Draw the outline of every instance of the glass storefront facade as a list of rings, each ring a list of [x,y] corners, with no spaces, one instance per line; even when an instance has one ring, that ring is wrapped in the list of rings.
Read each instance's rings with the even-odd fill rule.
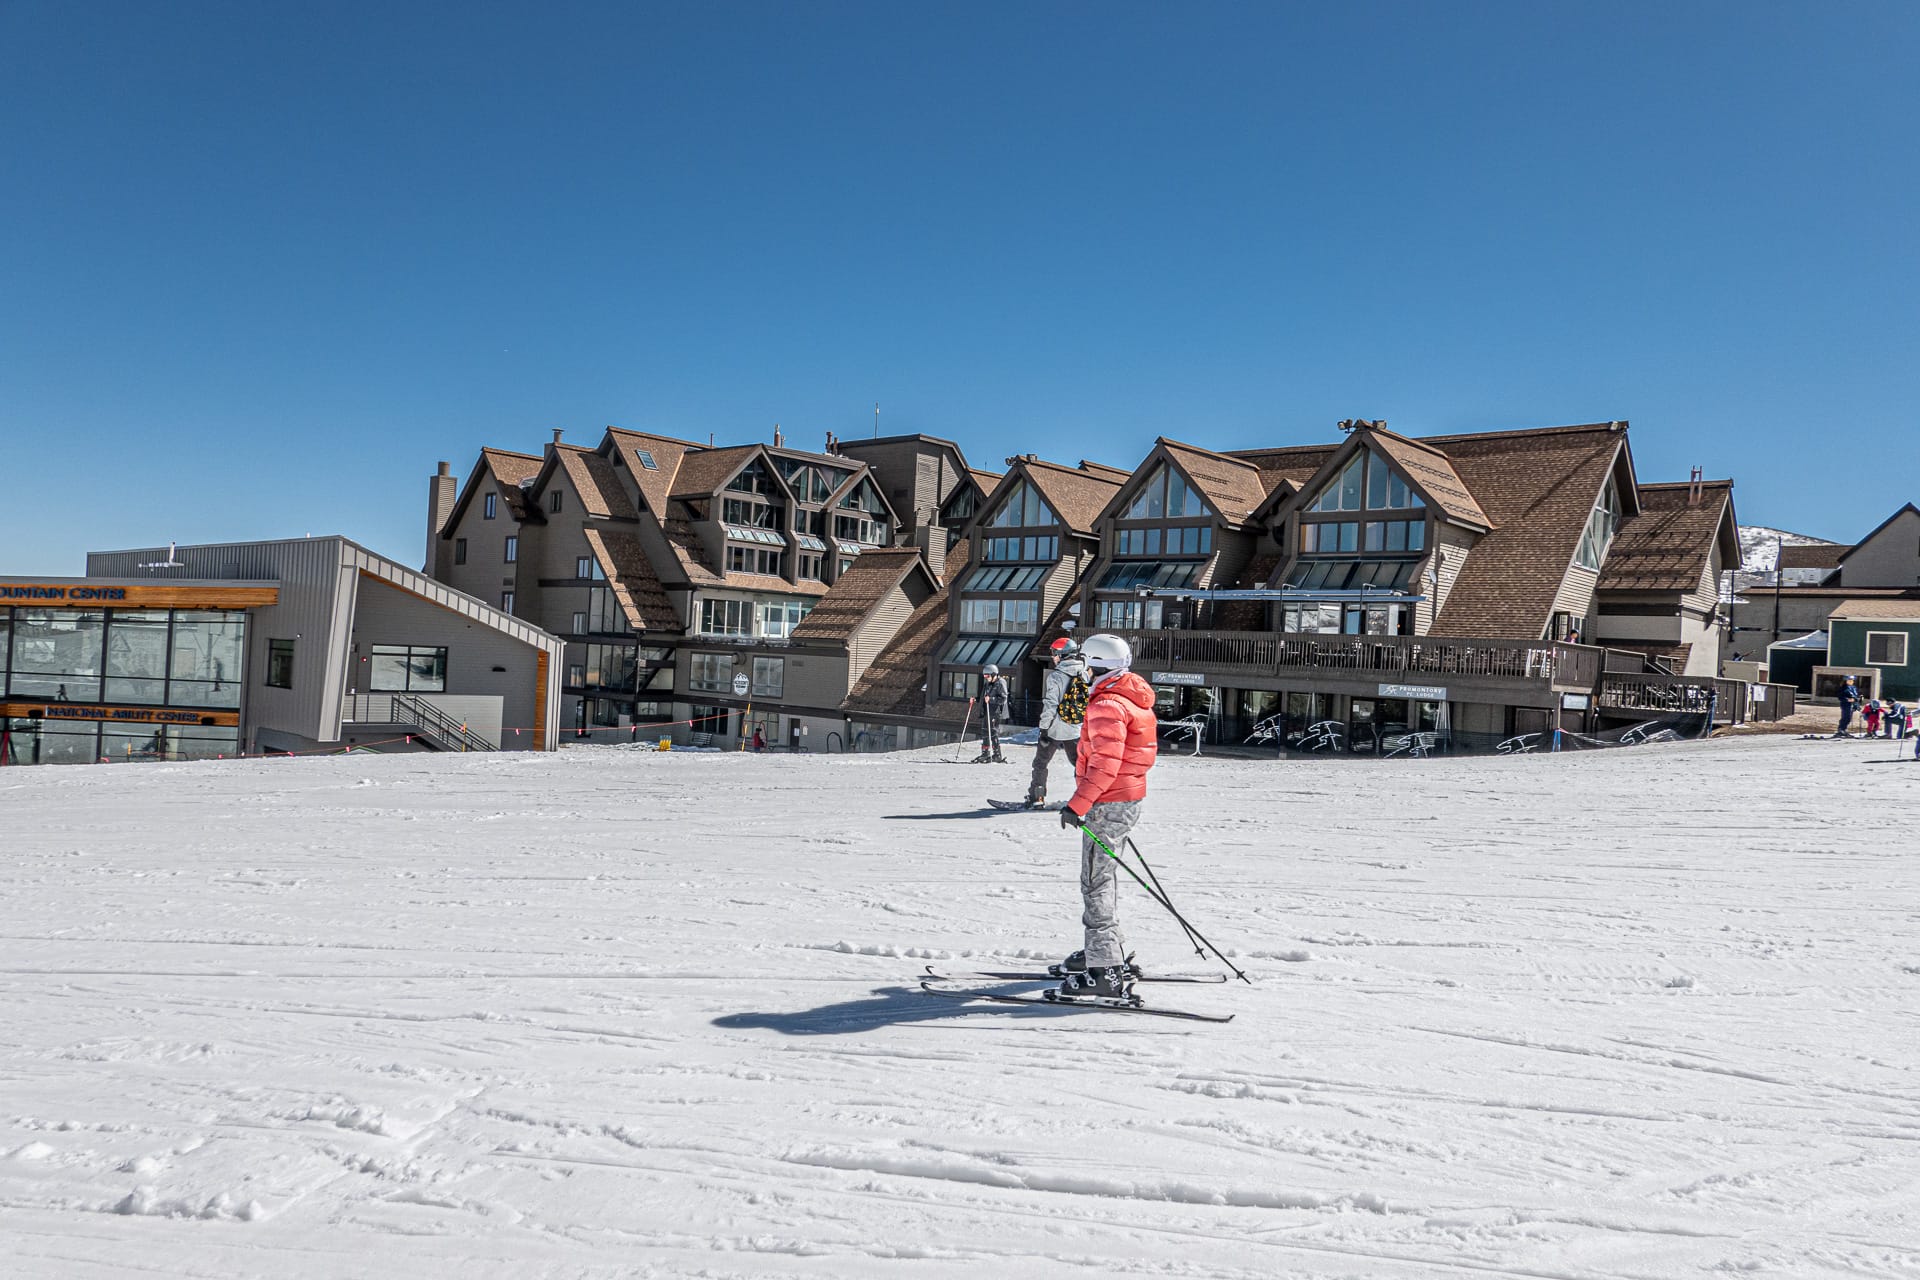
[[[237,726],[199,723],[180,711],[231,713],[240,708],[247,614],[237,610],[0,607],[0,698],[9,704],[0,718],[0,764],[77,763],[101,760],[180,760],[232,755],[238,750]],[[133,720],[143,708],[168,714],[167,721]],[[47,714],[48,707],[59,707],[63,715]],[[104,708],[96,717],[88,707]]]

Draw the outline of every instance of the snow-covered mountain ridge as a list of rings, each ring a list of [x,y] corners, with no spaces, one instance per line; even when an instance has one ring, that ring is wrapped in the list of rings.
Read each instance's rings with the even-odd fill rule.
[[[1834,545],[1823,539],[1762,526],[1738,526],[1743,560],[1740,571],[1750,573],[1770,573],[1775,569],[1779,545]]]

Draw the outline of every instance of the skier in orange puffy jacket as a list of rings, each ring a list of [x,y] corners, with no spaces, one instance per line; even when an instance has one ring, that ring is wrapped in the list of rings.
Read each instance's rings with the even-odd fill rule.
[[[1083,899],[1084,949],[1065,960],[1060,994],[1123,997],[1131,990],[1128,959],[1118,922],[1118,866],[1088,831],[1097,834],[1115,851],[1139,820],[1147,790],[1146,777],[1157,757],[1158,729],[1153,688],[1130,670],[1132,655],[1126,642],[1115,635],[1095,634],[1082,643],[1081,654],[1094,678],[1083,723],[1076,767],[1076,790],[1060,816],[1063,829],[1082,831],[1081,884]]]

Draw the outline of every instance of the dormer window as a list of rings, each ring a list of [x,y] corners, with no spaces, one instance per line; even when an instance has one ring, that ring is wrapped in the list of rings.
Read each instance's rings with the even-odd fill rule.
[[[777,484],[768,473],[760,461],[756,459],[741,470],[726,486],[727,492],[733,492],[773,496],[779,492]]]
[[[1000,503],[988,526],[995,528],[1031,528],[1057,525],[1059,519],[1034,486],[1023,480],[1017,481]]]
[[[1208,517],[1213,514],[1197,490],[1192,487],[1177,470],[1163,463],[1154,472],[1121,517],[1127,520],[1149,520]]]
[[[1356,512],[1362,510],[1399,510],[1424,508],[1424,501],[1384,459],[1370,450],[1360,449],[1339,473],[1304,510],[1308,512]]]
[[[483,496],[483,519],[491,520],[496,518],[497,510],[497,494],[489,492]]]

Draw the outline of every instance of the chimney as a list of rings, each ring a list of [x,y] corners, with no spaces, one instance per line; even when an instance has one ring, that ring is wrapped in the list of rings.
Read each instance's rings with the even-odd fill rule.
[[[778,448],[783,447],[783,436],[778,423],[775,423],[773,431],[773,447]]]
[[[427,552],[422,571],[442,581],[448,557],[448,545],[439,536],[450,517],[456,501],[458,484],[448,461],[440,461],[437,474],[430,478],[429,491],[429,520],[427,534]]]
[[[1703,483],[1703,469],[1697,465],[1691,471],[1688,503],[1690,507],[1697,506],[1701,502]]]
[[[917,547],[936,582],[944,584],[947,567],[946,559],[948,540],[947,530],[943,526],[930,521],[919,524],[911,530],[911,544]]]
[[[552,430],[552,440],[544,449],[544,455],[549,458],[553,456],[562,439],[563,429],[556,428]]]

